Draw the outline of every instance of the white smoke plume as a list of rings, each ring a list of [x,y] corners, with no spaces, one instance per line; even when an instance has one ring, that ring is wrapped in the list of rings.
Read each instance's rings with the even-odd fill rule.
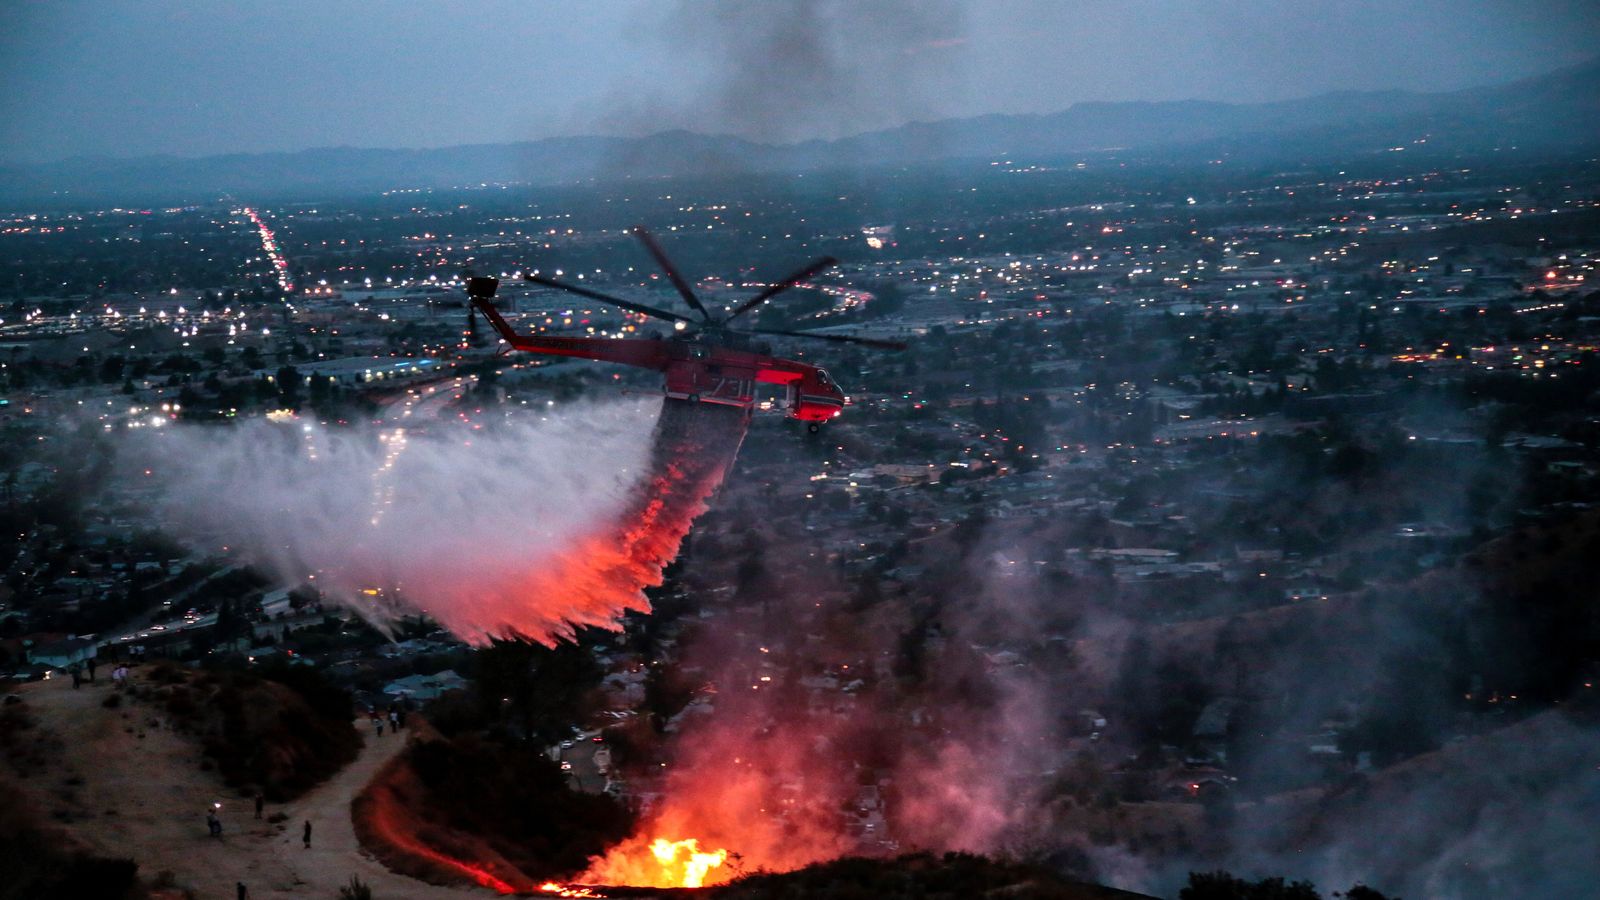
[[[186,426],[149,434],[123,455],[130,476],[154,486],[160,513],[175,536],[207,552],[224,548],[290,584],[309,582],[381,628],[401,614],[424,612],[469,643],[514,636],[550,643],[580,626],[615,627],[626,609],[649,609],[641,589],[659,579],[659,572],[616,557],[615,523],[636,501],[635,489],[650,473],[652,429],[661,403],[650,401],[579,405],[481,431],[461,423],[431,422],[425,433],[380,426],[324,427],[305,420],[278,422],[255,420],[229,428]]]

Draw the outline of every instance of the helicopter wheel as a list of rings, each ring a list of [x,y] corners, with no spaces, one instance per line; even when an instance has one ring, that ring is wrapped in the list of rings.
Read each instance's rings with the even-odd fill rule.
[[[820,423],[813,422],[808,424],[807,429],[809,433],[815,434],[821,431],[821,427]]]
[[[697,393],[688,394],[687,401],[693,403],[699,403],[701,399],[700,395]]]

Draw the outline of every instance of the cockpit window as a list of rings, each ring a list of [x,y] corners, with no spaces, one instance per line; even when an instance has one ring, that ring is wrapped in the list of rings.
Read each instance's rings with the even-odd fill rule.
[[[834,384],[825,370],[817,369],[817,380],[820,386],[824,388],[833,388]]]

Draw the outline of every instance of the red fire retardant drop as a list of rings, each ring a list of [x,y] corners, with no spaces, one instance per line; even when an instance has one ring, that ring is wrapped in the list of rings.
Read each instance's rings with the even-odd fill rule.
[[[565,551],[547,556],[504,582],[472,585],[470,566],[463,569],[472,591],[453,591],[447,602],[420,602],[423,609],[463,639],[477,642],[492,637],[547,641],[570,634],[573,624],[614,627],[625,610],[650,611],[643,589],[661,584],[663,569],[673,561],[695,518],[706,509],[709,496],[719,487],[739,450],[749,419],[745,410],[668,399],[657,424],[650,468],[622,515],[589,534],[575,538]],[[582,622],[570,619],[575,609],[594,613]],[[547,602],[553,595],[562,597],[561,603]]]

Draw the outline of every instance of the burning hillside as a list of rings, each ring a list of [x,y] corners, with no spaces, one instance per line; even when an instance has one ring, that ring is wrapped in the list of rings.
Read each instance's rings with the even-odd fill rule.
[[[372,618],[420,609],[469,642],[509,638],[549,645],[587,625],[614,629],[627,610],[649,611],[644,589],[659,584],[687,533],[727,474],[744,438],[747,417],[742,410],[666,401],[651,430],[640,429],[651,407],[613,407],[464,435],[454,428],[423,435],[341,433],[314,427],[208,436],[209,461],[174,490],[194,524],[255,541],[235,546],[288,572],[309,572],[335,597],[357,597],[357,608]],[[927,678],[891,677],[884,654],[912,614],[898,604],[889,617],[812,603],[806,585],[769,583],[762,592],[760,618],[739,613],[737,626],[691,648],[717,705],[714,721],[686,725],[648,772],[629,773],[630,795],[650,797],[637,829],[605,852],[536,872],[515,862],[494,866],[503,885],[538,883],[544,872],[574,873],[572,884],[695,887],[721,884],[753,871],[784,872],[847,855],[891,855],[904,845],[987,851],[1001,845],[1028,793],[1007,780],[1014,771],[1045,769],[1032,755],[1040,735],[1015,726],[1014,708],[1031,694],[1019,684],[1003,691],[984,658],[951,652]],[[420,839],[388,841],[437,869],[438,858],[488,860],[491,855]],[[765,507],[766,525],[797,515],[803,504]],[[836,689],[806,687],[819,667],[832,669]],[[756,527],[747,511],[723,536]],[[361,584],[383,584],[376,608]],[[808,632],[824,636],[821,648],[798,638]],[[807,556],[812,544],[773,550]],[[951,743],[957,719],[968,738]],[[772,570],[805,570],[795,559]]]

